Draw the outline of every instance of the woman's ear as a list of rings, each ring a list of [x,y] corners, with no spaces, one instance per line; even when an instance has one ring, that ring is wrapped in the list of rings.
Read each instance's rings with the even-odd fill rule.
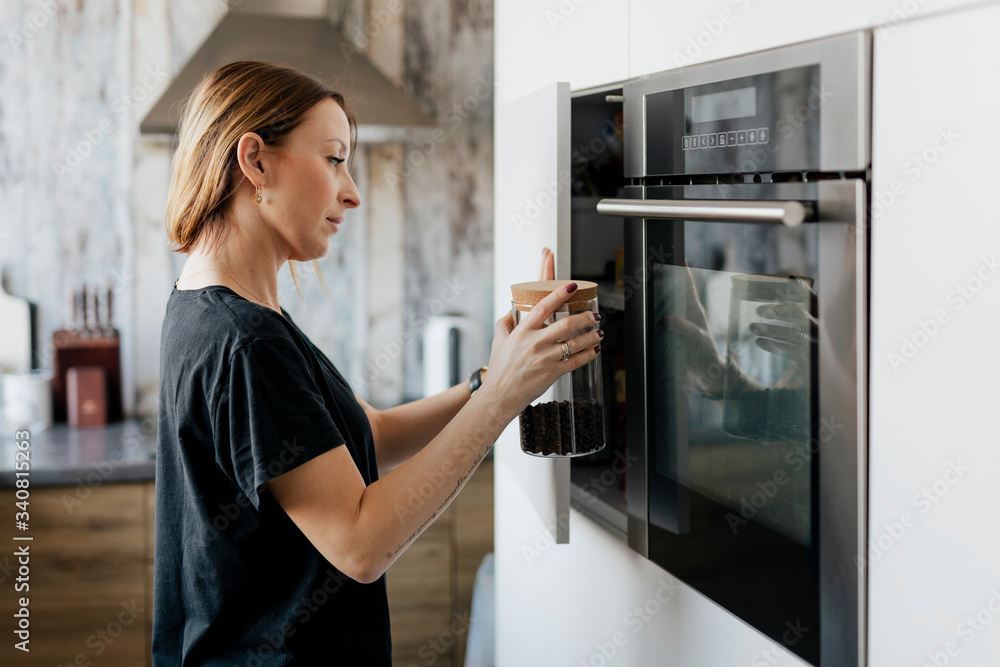
[[[237,157],[239,166],[243,174],[250,183],[257,186],[264,186],[266,180],[265,157],[265,144],[259,135],[253,132],[247,132],[240,137],[237,147]]]

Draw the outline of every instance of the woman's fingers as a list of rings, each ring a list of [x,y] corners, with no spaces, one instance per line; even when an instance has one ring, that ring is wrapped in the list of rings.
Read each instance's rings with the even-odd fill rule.
[[[601,348],[600,345],[590,345],[584,349],[570,356],[566,362],[561,362],[566,364],[565,372],[570,372],[579,368],[594,360],[600,352]]]
[[[540,273],[540,280],[554,280],[555,276],[554,271],[554,254],[549,248],[545,247],[542,251],[542,261]]]
[[[808,332],[799,327],[793,327],[776,324],[755,323],[750,324],[748,327],[749,332],[759,337],[772,339],[778,342],[793,344],[801,344],[811,340],[811,338]]]
[[[604,336],[603,330],[597,329],[571,338],[565,341],[568,347],[570,355],[575,355],[600,343]],[[558,350],[563,351],[560,343]]]
[[[577,285],[574,281],[565,286],[553,291],[537,303],[522,319],[519,325],[530,329],[541,329],[546,320],[555,312],[557,308],[568,300],[576,290]]]
[[[559,318],[556,322],[546,327],[543,333],[543,339],[557,342],[561,342],[567,340],[591,329],[597,325],[599,321],[591,311],[584,312]]]
[[[495,335],[503,334],[505,336],[510,334],[513,330],[515,325],[513,315],[509,310],[505,315],[505,316],[497,320],[495,324]]]

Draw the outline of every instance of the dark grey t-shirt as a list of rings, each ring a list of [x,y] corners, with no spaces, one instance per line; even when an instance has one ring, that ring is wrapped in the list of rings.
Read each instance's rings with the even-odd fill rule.
[[[225,286],[209,286],[198,290],[172,290],[162,328],[156,486],[153,657],[155,665],[245,665],[249,667],[301,665],[391,665],[391,647],[385,577],[367,586],[340,573],[316,550],[267,491],[266,482],[344,443],[367,484],[378,479],[370,422],[345,379],[289,318],[245,299]]]

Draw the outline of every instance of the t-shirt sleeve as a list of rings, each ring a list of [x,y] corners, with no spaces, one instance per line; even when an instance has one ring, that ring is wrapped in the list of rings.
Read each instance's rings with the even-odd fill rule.
[[[218,461],[221,466],[231,472],[236,483],[255,507],[259,509],[259,494],[267,482],[345,442],[331,415],[307,360],[300,350],[291,344],[278,341],[255,340],[244,344],[234,351],[230,359],[228,407],[218,417],[227,421],[229,437],[219,442]]]

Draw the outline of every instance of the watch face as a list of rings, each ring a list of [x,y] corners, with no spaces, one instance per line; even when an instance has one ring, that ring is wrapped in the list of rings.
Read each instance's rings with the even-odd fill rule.
[[[482,384],[482,376],[486,369],[485,367],[482,367],[473,372],[470,376],[469,380],[470,394],[475,392]]]

